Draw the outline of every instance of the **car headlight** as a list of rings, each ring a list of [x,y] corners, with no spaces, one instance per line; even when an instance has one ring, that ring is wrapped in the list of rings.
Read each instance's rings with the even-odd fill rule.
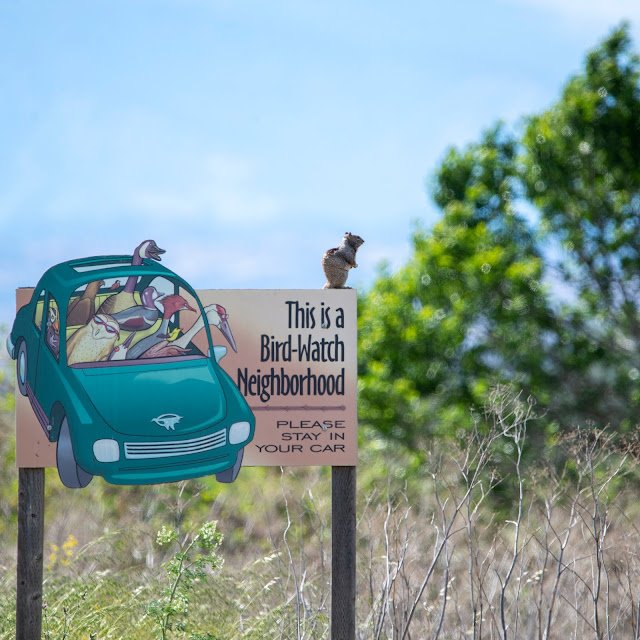
[[[232,424],[229,430],[229,444],[238,444],[244,442],[249,438],[250,432],[250,422],[245,421]]]
[[[102,440],[95,441],[93,445],[93,452],[95,457],[98,462],[115,462],[119,460],[120,456],[119,444],[116,440],[108,439],[100,439]]]

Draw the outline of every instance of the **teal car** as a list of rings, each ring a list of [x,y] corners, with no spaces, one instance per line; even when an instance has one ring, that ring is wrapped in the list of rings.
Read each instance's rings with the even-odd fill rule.
[[[213,344],[211,326],[217,327],[235,350],[224,307],[215,304],[204,309],[195,291],[183,279],[156,262],[159,257],[145,258],[132,265],[132,256],[107,256],[65,262],[48,269],[37,284],[30,303],[19,310],[7,341],[8,353],[16,360],[18,390],[27,397],[48,439],[57,443],[57,465],[61,480],[67,487],[84,488],[95,474],[114,484],[145,484],[169,482],[215,474],[219,482],[234,482],[241,467],[244,448],[253,438],[256,421],[242,394],[219,364],[227,349]],[[126,309],[118,312],[116,305],[124,301]],[[184,328],[196,317],[191,332]]]

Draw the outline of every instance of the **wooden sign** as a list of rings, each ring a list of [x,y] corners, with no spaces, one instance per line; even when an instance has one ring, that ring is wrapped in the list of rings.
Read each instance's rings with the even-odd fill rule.
[[[154,262],[152,240],[138,246],[135,256],[106,256],[66,262],[49,269],[35,288],[17,291],[17,317],[6,345],[17,366],[17,466],[22,467],[57,466],[63,483],[71,487],[83,487],[97,474],[116,484],[147,484],[215,474],[220,482],[233,482],[242,466],[275,465],[318,465],[351,466],[357,463],[356,293],[352,290],[194,290],[176,274]]]
[[[222,300],[238,344],[237,353],[229,349],[220,364],[229,374],[249,405],[256,419],[255,436],[245,452],[245,464],[251,466],[323,465],[348,466],[357,465],[357,299],[355,290],[204,290],[197,293],[205,306],[216,300]]]

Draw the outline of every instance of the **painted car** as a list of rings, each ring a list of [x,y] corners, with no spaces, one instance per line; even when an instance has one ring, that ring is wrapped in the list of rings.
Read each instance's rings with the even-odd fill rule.
[[[67,487],[84,487],[96,474],[115,484],[146,484],[174,481],[214,474],[220,482],[234,482],[241,466],[244,448],[254,437],[255,419],[242,394],[219,363],[227,348],[213,345],[210,318],[215,309],[203,308],[195,291],[180,277],[156,262],[157,256],[132,261],[132,256],[105,256],[65,262],[49,269],[38,282],[30,302],[19,310],[6,345],[11,357],[17,360],[17,382],[20,392],[27,397],[50,442],[57,442],[57,462],[60,478]],[[151,325],[128,331],[122,329],[131,325],[126,313],[105,313],[111,296],[122,296],[131,282],[134,299],[127,311],[140,309],[151,315]],[[224,307],[214,304],[221,331],[235,350]],[[142,356],[128,357],[145,342],[159,343],[165,351],[147,351]],[[79,306],[90,310],[77,327],[67,325],[68,317],[77,322]],[[145,308],[140,297],[152,290],[156,293]],[[169,309],[169,299],[181,299],[179,311]],[[185,328],[199,311],[200,315],[191,332]],[[191,341],[191,334],[199,333],[199,340]]]

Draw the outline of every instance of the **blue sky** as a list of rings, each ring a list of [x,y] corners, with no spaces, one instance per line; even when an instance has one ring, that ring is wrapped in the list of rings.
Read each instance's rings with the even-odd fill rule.
[[[349,230],[366,238],[350,283],[364,288],[372,282],[381,259],[399,267],[408,256],[412,220],[432,224],[438,217],[424,185],[448,146],[469,143],[499,117],[516,126],[523,115],[545,108],[556,98],[566,77],[579,69],[585,52],[625,18],[631,20],[636,49],[640,49],[640,4],[633,0],[503,0],[432,2],[289,1],[157,0],[30,1],[4,0],[0,10],[0,323],[12,323],[15,287],[34,285],[46,267],[73,257],[131,252],[142,239],[153,238],[166,251],[163,262],[199,288],[317,288],[323,285],[320,256]]]

